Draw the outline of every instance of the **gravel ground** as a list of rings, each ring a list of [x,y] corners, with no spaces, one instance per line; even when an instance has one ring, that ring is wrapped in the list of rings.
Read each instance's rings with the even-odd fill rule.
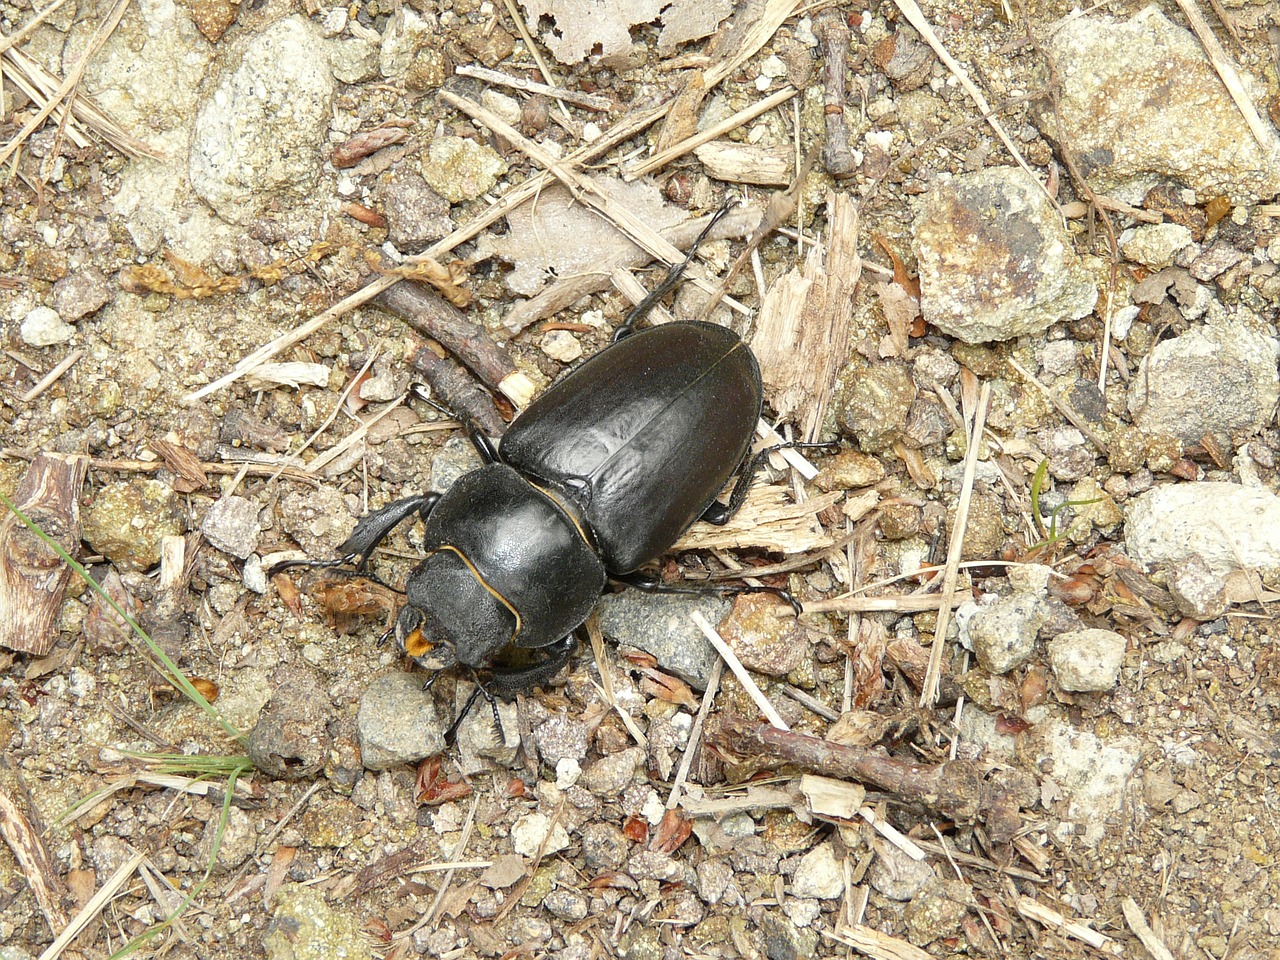
[[[1280,155],[1275,4],[1235,3],[1211,26],[1240,72],[1257,122],[1247,120],[1174,8],[1038,6],[1028,20],[1004,5],[926,6],[922,16],[984,94],[1025,171],[901,6],[804,8],[718,77],[766,6],[521,5],[569,105],[454,72],[537,73],[507,7],[475,2],[329,7],[134,4],[88,63],[81,88],[139,142],[133,154],[41,125],[6,162],[0,222],[0,491],[13,497],[36,454],[86,455],[80,556],[243,738],[237,742],[150,666],[155,660],[77,579],[55,611],[48,654],[1,650],[0,958],[34,958],[113,875],[119,886],[70,949],[96,958],[151,930],[143,949],[187,956],[921,957],[1114,955],[1249,960],[1280,957],[1276,880],[1280,675],[1274,652],[1280,547],[1277,309],[1280,305]],[[755,316],[763,287],[847,316],[847,351],[802,354],[809,370],[832,369],[812,482],[770,466],[771,490],[820,502],[792,528],[749,519],[731,544],[662,560],[663,578],[702,578],[735,561],[767,569],[803,534],[810,563],[759,575],[807,605],[798,624],[760,600],[611,593],[599,606],[604,643],[584,644],[554,682],[492,712],[480,701],[448,747],[442,737],[471,688],[450,673],[430,689],[381,635],[398,600],[393,590],[303,572],[267,577],[282,556],[331,557],[367,509],[452,482],[479,462],[457,430],[408,391],[423,336],[394,313],[363,303],[280,352],[275,370],[190,397],[252,353],[468,223],[538,172],[526,154],[438,95],[446,87],[560,157],[680,94],[664,139],[721,121],[792,84],[800,95],[632,184],[620,175],[659,140],[655,125],[601,154],[591,182],[655,229],[787,186],[797,157],[816,152],[795,212],[728,287]],[[545,285],[648,260],[550,186],[538,201],[450,249],[474,301],[466,308],[536,389],[605,346],[630,304],[603,280],[538,313]],[[63,77],[111,11],[83,1],[57,9],[15,49]],[[753,724],[760,711],[690,622],[695,609],[720,630],[798,739],[770,740]],[[860,283],[826,246],[839,193],[857,209]],[[804,371],[765,367],[766,405],[814,417]],[[10,50],[0,102],[0,141],[14,139],[39,109],[12,79]],[[403,585],[422,540],[407,523],[374,564],[385,584]],[[954,614],[897,597],[937,589],[948,554],[961,561]],[[199,756],[253,758],[227,799],[225,772],[196,783]],[[919,708],[923,667],[943,628],[939,704]],[[0,2],[0,26],[10,38],[36,15],[29,4]],[[750,227],[702,251],[722,276]],[[884,602],[851,614],[837,599],[865,586]],[[692,317],[703,301],[687,284],[670,309]],[[48,860],[23,860],[23,816]],[[195,902],[170,929],[155,929],[188,892]],[[982,443],[965,433],[989,389]],[[5,572],[18,565],[9,535],[0,530]],[[140,753],[192,757],[165,768]]]

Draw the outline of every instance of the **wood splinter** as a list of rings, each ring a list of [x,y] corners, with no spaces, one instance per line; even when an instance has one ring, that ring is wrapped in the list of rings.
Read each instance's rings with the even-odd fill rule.
[[[0,611],[0,646],[41,657],[49,653],[58,635],[53,625],[72,571],[51,548],[12,513],[0,522]],[[13,499],[26,516],[73,557],[77,553],[80,537],[79,499],[89,461],[87,457],[42,453],[31,463]]]
[[[1022,809],[1031,807],[1039,797],[1037,781],[1023,771],[959,759],[935,765],[905,763],[874,749],[846,746],[729,714],[721,717],[717,729],[710,735],[710,742],[728,758],[766,757],[832,777],[855,780],[892,793],[904,802],[922,805],[930,811],[961,822],[984,822],[993,843],[1007,843],[1013,840],[1023,826]]]

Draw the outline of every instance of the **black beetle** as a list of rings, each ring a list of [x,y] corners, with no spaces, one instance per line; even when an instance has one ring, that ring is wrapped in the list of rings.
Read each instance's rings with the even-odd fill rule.
[[[424,558],[407,579],[407,601],[393,628],[400,648],[421,666],[438,671],[458,664],[486,675],[476,692],[507,699],[550,678],[566,663],[576,645],[576,635],[610,580],[644,589],[671,590],[637,570],[662,555],[698,518],[723,525],[742,502],[761,458],[749,458],[752,435],[762,407],[762,380],[756,359],[742,339],[726,327],[704,322],[674,322],[638,331],[633,326],[678,279],[688,258],[628,315],[609,346],[554,383],[515,420],[496,446],[474,429],[469,435],[486,464],[458,479],[448,491],[398,500],[364,517],[339,552],[361,572],[377,545],[401,522],[417,513],[424,518]],[[726,505],[715,498],[738,470],[741,474]]]

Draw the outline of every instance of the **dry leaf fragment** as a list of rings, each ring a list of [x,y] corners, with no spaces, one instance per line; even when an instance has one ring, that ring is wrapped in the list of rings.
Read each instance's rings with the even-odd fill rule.
[[[592,55],[606,62],[631,50],[631,27],[663,19],[664,26],[659,38],[659,50],[669,50],[682,43],[710,35],[733,10],[733,0],[521,0],[528,20],[534,23],[547,16],[554,24],[541,36],[560,63],[575,64]]]
[[[690,687],[680,679],[653,669],[645,669],[641,684],[641,690],[646,694],[668,702],[679,704],[694,712],[698,710],[699,704]]]
[[[472,788],[468,783],[451,781],[443,774],[441,760],[438,755],[425,758],[418,767],[415,799],[418,804],[431,806],[438,805],[465,797],[473,793]]]
[[[391,126],[381,126],[372,130],[359,132],[333,150],[332,161],[335,167],[342,168],[353,166],[362,159],[385,147],[401,142],[408,136],[407,132],[403,127]]]
[[[386,267],[380,255],[371,250],[366,256],[366,262],[382,276],[394,276],[428,284],[436,288],[454,306],[464,308],[471,303],[472,293],[461,285],[466,282],[467,276],[464,262],[456,259],[445,265],[429,258],[393,267]]]
[[[668,855],[672,854],[682,846],[692,833],[692,821],[682,816],[675,809],[669,809],[664,814],[662,820],[658,826],[650,844],[650,850]]]

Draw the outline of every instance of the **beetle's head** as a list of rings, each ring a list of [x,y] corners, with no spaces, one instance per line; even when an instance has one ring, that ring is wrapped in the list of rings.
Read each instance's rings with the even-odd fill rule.
[[[397,619],[396,635],[399,648],[423,668],[434,670],[447,669],[457,664],[475,668],[491,667],[494,656],[517,636],[519,619],[511,604],[486,583],[467,558],[454,548],[444,548],[429,554],[410,576],[406,585],[407,603]]]

